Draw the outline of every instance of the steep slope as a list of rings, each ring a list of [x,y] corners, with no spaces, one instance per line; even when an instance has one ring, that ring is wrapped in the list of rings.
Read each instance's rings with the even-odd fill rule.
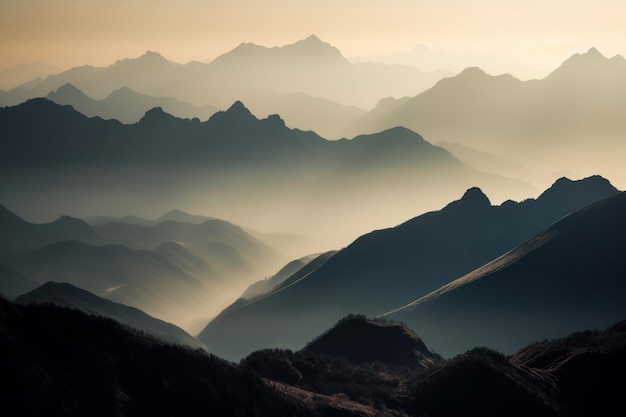
[[[20,305],[43,304],[52,304],[78,310],[88,314],[110,318],[128,326],[144,331],[156,338],[169,343],[183,345],[195,348],[203,348],[202,344],[179,327],[155,318],[138,309],[104,299],[67,283],[61,283],[47,282],[47,283],[15,299],[15,303]]]
[[[424,295],[488,262],[527,240],[563,216],[598,200],[616,194],[617,190],[604,179],[597,176],[577,181],[561,179],[535,200],[530,199],[520,203],[510,201],[498,206],[492,206],[486,196],[477,188],[469,189],[462,198],[448,205],[440,211],[427,213],[393,228],[373,232],[361,237],[335,255],[314,272],[247,305],[235,304],[221,314],[205,328],[199,337],[212,351],[229,358],[238,358],[256,349],[267,347],[299,348],[315,335],[344,315],[356,312],[374,316],[410,302],[416,293]]]
[[[396,320],[401,320],[413,328],[417,328],[428,343],[444,355],[450,355],[476,345],[488,346],[504,352],[510,353],[535,340],[563,336],[574,331],[604,327],[626,316],[626,309],[622,301],[626,293],[624,274],[626,263],[622,249],[626,241],[626,222],[623,215],[626,205],[626,193],[621,193],[569,215],[515,249],[408,305],[385,315]]]
[[[626,60],[618,55],[609,60],[592,47],[587,53],[574,55],[544,79],[522,82],[508,75],[491,76],[476,68],[468,68],[455,77],[443,79],[430,89],[414,97],[393,103],[381,101],[378,106],[349,129],[346,134],[373,132],[399,125],[419,131],[435,143],[442,141],[457,142],[466,146],[486,150],[513,160],[544,175],[560,170],[570,170],[581,175],[600,173],[611,178],[623,187],[626,181],[619,158],[625,151],[621,138],[626,130],[626,125],[621,110],[626,104]]]

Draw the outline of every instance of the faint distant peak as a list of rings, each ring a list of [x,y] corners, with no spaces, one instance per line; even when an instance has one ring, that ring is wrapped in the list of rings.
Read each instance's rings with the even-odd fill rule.
[[[139,57],[135,58],[128,58],[117,60],[113,66],[121,66],[130,64],[155,65],[169,64],[170,62],[165,58],[157,52],[151,51],[149,50]]]
[[[488,76],[488,75],[485,71],[478,67],[474,66],[475,67],[469,67],[465,68],[462,72],[457,75],[458,78],[466,77],[467,78],[481,77]]]
[[[52,100],[61,100],[64,102],[60,104],[63,104],[70,99],[89,98],[82,91],[70,83],[66,83],[55,90],[51,92],[45,97]]]
[[[316,35],[313,34],[303,40],[298,41],[290,45],[286,45],[281,48],[283,51],[295,53],[299,55],[302,54],[309,54],[313,58],[318,58],[322,57],[345,60],[340,51],[330,44],[319,39]]]
[[[583,75],[588,76],[590,71],[594,71],[607,69],[615,65],[622,65],[625,60],[614,57],[616,59],[609,59],[602,54],[599,50],[593,47],[584,53],[576,53],[567,59],[547,77],[554,78],[563,75]]]

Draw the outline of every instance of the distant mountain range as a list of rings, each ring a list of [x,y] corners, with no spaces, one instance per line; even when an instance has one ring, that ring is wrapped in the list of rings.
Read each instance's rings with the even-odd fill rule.
[[[174,344],[184,345],[194,348],[204,348],[202,344],[193,337],[178,327],[150,316],[138,309],[104,299],[86,291],[66,283],[59,283],[49,282],[17,298],[14,302],[21,305],[42,304],[52,304],[81,311],[88,314],[110,318],[136,329],[144,331],[158,339]]]
[[[626,295],[626,260],[623,255],[626,239],[626,221],[623,215],[626,209],[626,193],[622,192],[567,216],[544,231],[513,250],[433,292],[387,315],[394,320],[401,320],[412,328],[420,329],[420,333],[434,349],[448,356],[476,346],[489,346],[499,351],[510,353],[535,340],[558,337],[587,328],[603,328],[626,316],[626,307],[622,301]]]
[[[122,87],[113,91],[105,98],[101,100],[93,100],[71,84],[66,84],[46,95],[47,99],[62,105],[70,105],[79,112],[89,117],[99,116],[104,119],[115,119],[126,124],[137,123],[149,109],[159,107],[173,116],[191,119],[195,117],[205,120],[220,109],[213,106],[205,106],[199,107],[168,97],[153,97],[138,93],[127,87]]]
[[[23,294],[50,280],[69,283],[94,293],[141,309],[154,316],[185,326],[200,318],[206,320],[220,311],[255,279],[272,271],[284,258],[268,246],[238,227],[221,220],[207,218],[201,224],[202,216],[193,216],[181,211],[167,212],[160,220],[148,225],[115,221],[91,226],[83,221],[65,216],[48,224],[35,224],[27,222],[0,205],[0,226],[4,232],[0,237],[0,266],[1,293],[13,297]],[[196,221],[195,223],[166,220],[171,219]]]
[[[356,312],[374,316],[410,302],[409,298],[416,294],[424,295],[477,268],[523,243],[562,217],[591,203],[618,194],[617,190],[604,178],[591,177],[584,180],[572,181],[564,178],[558,181],[535,200],[531,199],[518,203],[509,201],[499,206],[492,206],[486,196],[477,188],[469,189],[460,200],[451,203],[441,210],[424,214],[395,227],[366,234],[305,273],[298,271],[281,286],[268,293],[249,300],[239,300],[213,320],[199,335],[199,339],[218,355],[231,359],[239,358],[256,349],[268,347],[286,347],[292,349],[303,345],[318,333],[342,316]],[[410,327],[419,332],[420,327]]]
[[[363,232],[392,223],[397,223],[449,200],[466,188],[477,185],[494,195],[493,199],[525,198],[535,194],[535,189],[527,183],[481,172],[467,166],[443,149],[432,145],[415,132],[402,128],[394,128],[380,133],[335,141],[326,140],[314,133],[286,127],[282,119],[275,115],[259,121],[240,101],[204,122],[176,118],[157,108],[148,111],[137,125],[124,125],[114,120],[86,117],[68,106],[61,106],[44,99],[34,99],[18,106],[0,109],[0,120],[4,129],[0,139],[1,184],[0,199],[31,218],[68,212],[75,216],[108,215],[100,202],[104,199],[109,213],[147,213],[162,212],[170,208],[169,200],[175,198],[181,208],[201,207],[215,215],[259,230],[283,231],[320,237],[335,235],[337,240],[324,244],[318,251],[341,244]],[[353,216],[365,208],[383,216]],[[46,205],[34,204],[46,198]]]
[[[439,81],[434,87],[414,97],[398,99],[385,99],[346,131],[346,135],[373,132],[400,125],[419,132],[434,143],[442,141],[457,143],[506,157],[541,173],[549,173],[556,170],[568,169],[583,175],[600,173],[623,185],[626,181],[619,156],[625,152],[622,137],[626,131],[626,123],[621,111],[626,105],[626,60],[618,55],[609,59],[593,47],[586,53],[573,55],[544,79],[523,82],[509,75],[490,76],[478,68],[468,68],[456,76]]]
[[[438,80],[451,74],[446,71],[423,72],[411,66],[368,63],[352,64],[334,47],[313,35],[291,45],[269,48],[245,42],[207,64],[194,61],[183,65],[169,61],[157,53],[150,51],[138,58],[122,59],[107,67],[76,67],[48,77],[36,83],[18,87],[8,91],[13,101],[3,105],[15,105],[28,98],[43,97],[69,82],[89,96],[100,100],[123,86],[143,94],[160,97],[170,97],[199,106],[210,104],[225,107],[237,100],[246,100],[250,97],[265,93],[280,94],[301,93],[309,96],[328,99],[343,105],[371,108],[380,97],[414,95],[430,87]]]

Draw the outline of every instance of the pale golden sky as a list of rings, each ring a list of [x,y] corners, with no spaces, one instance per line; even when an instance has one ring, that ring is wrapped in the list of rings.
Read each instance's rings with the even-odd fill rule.
[[[467,51],[510,55],[530,66],[552,68],[573,53],[595,46],[606,55],[626,54],[626,0],[528,0],[524,1],[486,0],[250,0],[107,0],[0,0],[0,68],[38,60],[64,68],[85,64],[105,66],[120,58],[139,56],[147,50],[158,51],[168,59],[183,63],[193,60],[206,61],[237,46],[240,42],[252,42],[267,46],[289,44],[313,34],[339,48],[346,57],[378,55],[405,51],[419,43],[434,49],[444,48],[450,51]]]

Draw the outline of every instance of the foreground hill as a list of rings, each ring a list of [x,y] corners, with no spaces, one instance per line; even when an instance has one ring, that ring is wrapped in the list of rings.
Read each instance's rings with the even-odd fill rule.
[[[224,416],[395,416],[418,415],[455,416],[459,414],[489,416],[571,416],[620,414],[623,409],[621,393],[625,385],[620,377],[625,371],[626,334],[623,321],[605,331],[591,331],[526,347],[510,359],[487,349],[474,349],[448,361],[436,361],[426,368],[380,362],[357,363],[341,358],[304,351],[265,350],[252,354],[238,365],[226,362],[205,352],[166,344],[108,319],[52,305],[19,306],[0,299],[0,363],[2,367],[0,399],[4,412],[13,415],[54,415],[67,416],[90,415],[163,416],[206,413]]]
[[[0,299],[0,359],[3,371],[0,377],[4,388],[0,394],[4,412],[13,415],[56,415],[65,416],[98,415],[155,416],[188,415],[205,412],[222,416],[240,416],[245,415],[268,416],[374,415],[352,412],[351,401],[321,396],[307,402],[290,390],[279,390],[257,376],[202,351],[169,345],[133,331],[111,320],[53,306],[17,306]],[[355,404],[358,408],[367,410],[366,406]]]
[[[623,302],[626,292],[626,258],[622,255],[626,242],[626,193],[621,193],[569,215],[518,247],[491,262],[385,316],[407,323],[410,327],[420,329],[420,333],[433,348],[445,355],[457,353],[474,346],[488,346],[506,353],[511,353],[532,341],[563,336],[569,333],[590,328],[602,328],[626,316],[626,307]]]
[[[318,268],[289,281],[291,285],[278,288],[262,297],[244,303],[240,301],[230,307],[208,324],[199,337],[211,351],[230,359],[238,359],[256,349],[272,347],[299,348],[341,317],[354,312],[375,316],[411,302],[414,294],[424,295],[477,268],[519,245],[564,216],[598,200],[614,195],[618,192],[608,181],[600,177],[591,177],[583,180],[573,181],[564,178],[558,181],[535,200],[531,199],[518,203],[510,201],[498,206],[492,206],[486,196],[477,188],[469,189],[460,200],[451,203],[441,210],[424,214],[393,228],[375,231],[361,237],[334,255]]]
[[[116,321],[147,333],[158,339],[169,343],[183,345],[195,348],[203,348],[202,344],[179,327],[155,318],[138,309],[104,299],[86,291],[66,283],[59,283],[49,282],[17,298],[14,302],[21,305],[42,304],[51,304],[81,311],[88,314],[110,318]]]
[[[67,213],[82,217],[133,212],[151,218],[175,206],[198,213],[198,206],[217,217],[269,232],[287,231],[327,239],[319,250],[341,244],[359,233],[399,221],[443,203],[472,185],[482,186],[500,196],[529,197],[535,190],[527,184],[497,176],[481,177],[443,149],[432,145],[415,132],[402,128],[396,128],[375,134],[334,141],[325,140],[314,133],[288,128],[277,115],[259,120],[239,101],[226,111],[217,113],[205,122],[175,118],[158,108],[151,110],[135,125],[123,125],[117,121],[86,117],[67,106],[61,106],[44,99],[35,99],[18,106],[0,109],[0,120],[3,130],[0,140],[0,199],[30,218],[47,218],[53,213]],[[329,236],[337,238],[328,243]]]
[[[415,333],[402,324],[380,321],[368,320],[364,317],[347,316],[330,329],[306,345],[304,351],[325,355],[342,357],[351,362],[380,362],[401,365],[414,366],[418,364],[425,369],[427,369],[442,359],[438,354],[432,352]]]

